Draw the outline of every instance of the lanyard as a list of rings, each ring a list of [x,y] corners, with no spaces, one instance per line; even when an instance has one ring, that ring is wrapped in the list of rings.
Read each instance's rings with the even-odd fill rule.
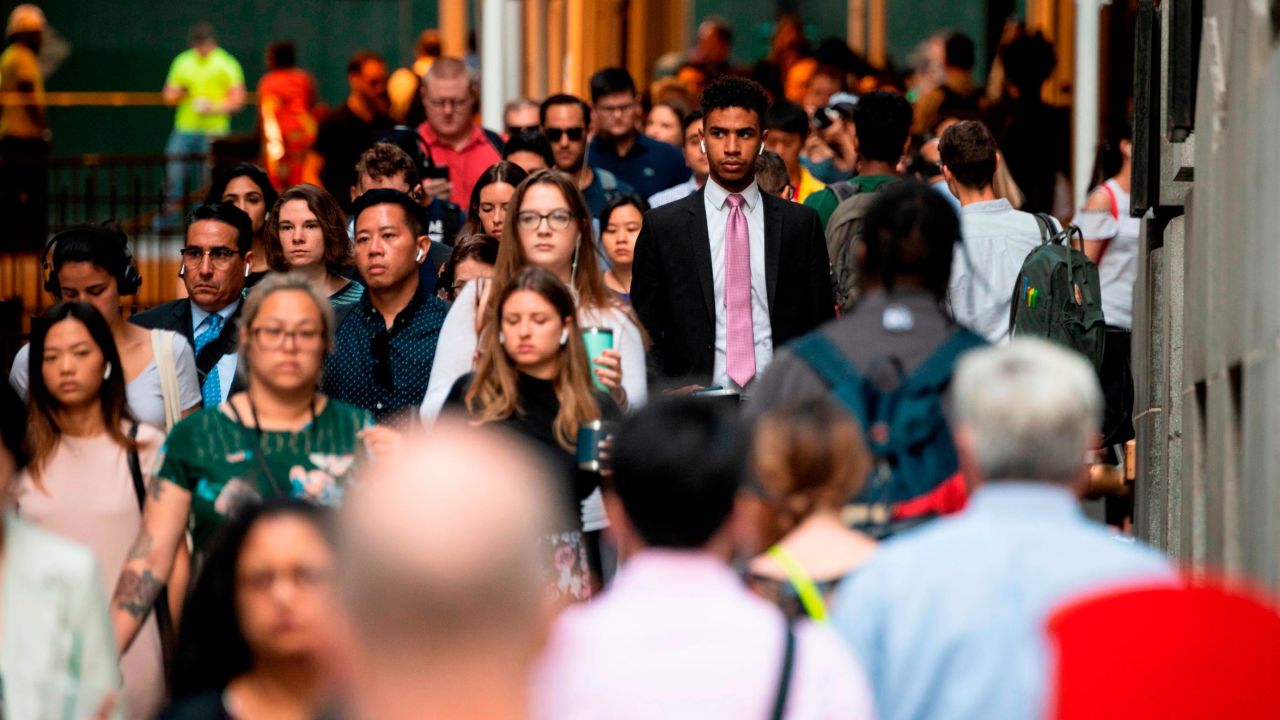
[[[783,570],[794,589],[801,603],[810,619],[817,623],[825,623],[827,619],[827,609],[821,593],[813,581],[794,555],[779,545],[775,545],[767,550],[767,555],[776,561]]]

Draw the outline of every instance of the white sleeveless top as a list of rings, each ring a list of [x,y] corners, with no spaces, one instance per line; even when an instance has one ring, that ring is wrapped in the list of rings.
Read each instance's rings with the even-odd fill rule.
[[[1132,302],[1137,273],[1141,220],[1130,216],[1130,194],[1124,191],[1114,179],[1104,182],[1104,191],[1109,191],[1114,203],[1110,211],[1095,211],[1081,210],[1075,218],[1086,240],[1110,240],[1098,266],[1102,295],[1102,306],[1106,324],[1128,330],[1132,329]]]

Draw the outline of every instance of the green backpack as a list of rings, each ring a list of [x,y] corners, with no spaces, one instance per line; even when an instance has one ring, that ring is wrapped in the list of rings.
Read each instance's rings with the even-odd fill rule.
[[[1078,227],[1071,225],[1055,233],[1053,220],[1045,214],[1035,214],[1042,235],[1042,244],[1028,254],[1023,263],[1013,291],[1010,314],[1010,337],[1023,335],[1041,337],[1078,351],[1097,368],[1101,368],[1105,339],[1105,322],[1101,301],[1101,289],[1097,267],[1083,252],[1083,238]],[[1073,246],[1073,239],[1079,239],[1079,249]]]

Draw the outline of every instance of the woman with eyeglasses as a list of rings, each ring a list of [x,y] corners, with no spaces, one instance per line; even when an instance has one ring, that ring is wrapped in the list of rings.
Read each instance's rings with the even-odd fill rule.
[[[141,525],[141,509],[150,468],[164,438],[162,431],[136,422],[128,409],[122,367],[108,324],[92,306],[82,303],[59,303],[39,317],[33,326],[27,440],[31,458],[17,485],[16,506],[19,517],[53,533],[82,544],[93,552],[105,581],[113,582],[123,565]],[[148,618],[140,637],[119,662],[124,681],[124,707],[127,717],[153,718],[164,697],[164,673],[160,632],[172,632],[172,620],[166,605]],[[179,588],[169,598],[176,607],[184,596]],[[177,561],[185,577],[186,553],[182,551]],[[105,598],[111,587],[101,588]]]
[[[242,310],[239,371],[245,375],[247,390],[178,424],[167,438],[144,511],[143,525],[118,580],[112,602],[113,618],[120,649],[129,648],[160,587],[169,577],[173,556],[189,523],[196,557],[204,555],[215,532],[245,504],[277,497],[295,497],[330,506],[337,505],[365,452],[362,439],[377,453],[382,442],[368,413],[324,396],[317,390],[325,356],[333,345],[333,309],[307,277],[294,273],[268,275],[249,295]]]
[[[506,217],[507,205],[516,188],[529,175],[520,166],[508,161],[502,161],[488,167],[477,180],[472,192],[465,222],[459,235],[472,235],[481,233],[501,238]]]
[[[265,251],[267,225],[279,197],[265,169],[251,163],[237,163],[216,178],[205,199],[206,204],[214,202],[230,202],[250,216],[253,233],[253,262],[245,286],[252,288],[270,269]]]
[[[548,550],[553,559],[553,586],[559,599],[570,601],[587,599],[592,592],[591,569],[578,508],[599,488],[599,475],[580,470],[574,457],[579,427],[596,419],[616,420],[621,416],[613,400],[593,384],[571,292],[553,273],[539,267],[524,267],[499,292],[490,308],[488,325],[497,330],[483,335],[483,353],[475,371],[456,380],[445,405],[465,412],[475,425],[497,424],[525,437],[548,452],[563,467],[564,496],[574,501],[564,514],[569,523],[548,540]]]
[[[612,334],[612,347],[592,357],[593,375],[621,408],[643,404],[647,397],[644,335],[628,306],[606,289],[596,253],[591,226],[592,219],[581,193],[567,176],[554,170],[531,173],[517,188],[510,201],[517,222],[505,224],[492,282],[469,282],[459,294],[442,327],[422,412],[424,420],[435,418],[455,381],[473,368],[482,333],[488,331],[487,320],[494,317],[489,287],[504,287],[527,265],[547,270],[568,287],[576,300],[579,328],[607,328]]]
[[[625,192],[607,202],[600,215],[601,243],[612,267],[603,275],[607,288],[616,293],[625,301],[629,302],[629,297],[636,240],[642,227],[644,214],[649,208],[648,202],[635,195]]]
[[[129,250],[126,235],[114,224],[75,226],[57,235],[51,241],[45,256],[45,288],[57,302],[83,302],[95,307],[110,328],[112,339],[121,360],[121,377],[126,384],[127,403],[135,419],[166,431],[184,417],[200,409],[201,396],[193,349],[181,333],[163,330],[148,330],[126,320],[121,309],[121,298],[135,294],[142,280]],[[9,377],[10,383],[21,396],[27,396],[30,346],[24,346],[14,358]]]
[[[476,278],[491,278],[498,253],[499,242],[496,237],[486,234],[475,234],[459,238],[440,277],[440,297],[451,304],[465,285]]]
[[[364,285],[343,275],[354,263],[351,241],[346,231],[346,218],[336,200],[325,190],[315,185],[301,184],[287,189],[274,206],[267,230],[265,246],[267,262],[272,270],[278,272],[293,271],[309,278],[317,289],[327,296],[335,309],[356,303],[365,291]]]
[[[326,508],[297,499],[278,498],[248,507],[222,529],[190,594],[186,612],[200,621],[183,624],[172,678],[175,703],[162,717],[168,720],[244,720],[329,717],[324,712],[333,702],[335,682],[326,669],[336,635],[335,619],[340,613],[334,585],[335,542],[332,513]]]

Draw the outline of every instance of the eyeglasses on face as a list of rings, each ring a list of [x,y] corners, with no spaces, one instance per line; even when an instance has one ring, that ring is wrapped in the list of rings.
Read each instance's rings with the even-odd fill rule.
[[[596,108],[597,112],[601,114],[619,114],[632,109],[635,105],[635,100],[615,105],[597,105]]]
[[[548,128],[543,132],[551,143],[558,143],[566,135],[571,142],[578,142],[582,140],[585,134],[585,128],[581,127],[574,127],[570,128]]]
[[[534,125],[532,126],[507,126],[506,129],[508,136],[513,137],[524,134],[537,134],[540,130],[539,126]]]
[[[249,332],[259,347],[269,350],[274,350],[283,347],[288,339],[292,339],[296,347],[303,350],[314,350],[321,345],[322,333],[320,329],[307,327],[288,330],[281,326],[273,326],[269,325],[251,328]]]
[[[452,108],[459,109],[465,108],[471,101],[470,97],[462,98],[430,98],[426,101],[429,106],[433,108],[440,109]]]
[[[206,254],[210,257],[213,266],[219,269],[225,269],[230,265],[233,259],[240,256],[239,252],[230,248],[218,247],[207,249],[196,247],[183,247],[179,252],[183,262],[189,268],[197,268],[201,265]]]
[[[574,219],[574,214],[566,210],[555,210],[549,213],[543,214],[532,211],[522,211],[517,214],[517,225],[522,230],[529,231],[536,230],[545,219],[550,229],[556,231],[563,230],[568,227]]]

